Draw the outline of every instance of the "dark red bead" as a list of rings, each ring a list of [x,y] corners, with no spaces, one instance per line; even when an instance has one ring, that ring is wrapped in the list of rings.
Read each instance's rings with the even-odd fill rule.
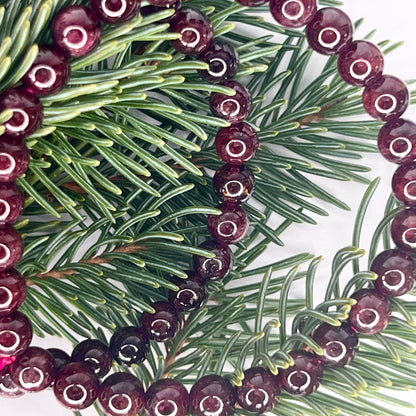
[[[249,219],[247,214],[242,207],[238,204],[228,202],[222,204],[218,207],[223,213],[219,215],[208,215],[208,230],[213,238],[220,243],[227,244],[233,244],[243,239],[247,233],[249,226]]]
[[[153,383],[146,392],[146,411],[149,416],[185,416],[188,414],[190,401],[188,392],[184,386],[179,381],[172,379],[160,379]]]
[[[391,227],[391,235],[394,242],[397,247],[402,249],[406,251],[410,251],[416,253],[416,208],[409,208],[403,210],[396,214],[392,222]]]
[[[234,405],[236,401],[236,392],[228,379],[217,375],[207,375],[196,381],[190,392],[190,412],[195,416],[231,416],[234,412]]]
[[[0,112],[8,109],[13,111],[13,115],[8,121],[3,124],[5,128],[5,134],[10,137],[15,138],[24,138],[35,132],[41,125],[43,117],[43,108],[39,99],[36,95],[22,87],[16,87],[7,90],[0,95]],[[1,141],[4,140],[2,136]]]
[[[238,123],[229,127],[221,128],[218,132],[215,139],[216,150],[221,159],[227,163],[233,165],[240,165],[247,162],[253,158],[259,146],[259,142],[257,134],[254,128],[250,125],[246,123]]]
[[[327,55],[332,55],[340,53],[351,41],[353,34],[353,25],[350,19],[343,11],[338,8],[332,7],[327,7],[319,10],[308,24],[306,28],[306,36],[311,47],[318,52]]]
[[[21,236],[19,232],[9,224],[4,225],[0,226],[0,272],[14,267],[18,263],[21,258],[23,254],[24,248],[24,244]]]
[[[69,60],[63,52],[56,47],[44,45],[40,45],[38,55],[31,67],[24,77],[23,82],[27,89],[31,92],[38,95],[46,95],[55,93],[63,89],[66,85],[69,79],[71,71]]]
[[[101,20],[107,23],[121,23],[132,20],[133,18],[137,16],[140,10],[141,0],[90,0],[90,4],[92,9],[98,14]]]
[[[27,392],[38,392],[43,390],[50,386],[54,382],[55,372],[54,359],[48,351],[38,347],[28,347],[25,352],[17,357],[15,362],[10,367],[10,371],[13,382],[21,389]]]
[[[150,339],[160,342],[163,342],[173,338],[180,326],[179,315],[172,303],[160,301],[162,302],[155,302],[152,306],[155,310],[154,314],[147,312],[143,313],[141,320],[143,327],[147,330]]]
[[[118,362],[119,364],[128,366],[144,362],[149,352],[149,339],[147,331],[141,327],[129,326],[119,328],[111,337],[109,347],[114,360]]]
[[[376,334],[384,330],[388,325],[391,319],[391,307],[389,299],[383,295],[379,293],[374,289],[361,289],[350,296],[358,302],[350,308],[351,310],[349,316],[349,321],[352,327],[358,332],[370,335]]]
[[[84,362],[74,362],[66,365],[60,369],[57,373],[54,385],[54,392],[55,396],[60,403],[71,410],[82,410],[92,405],[97,398],[99,393],[99,381],[92,368]]]
[[[340,368],[349,364],[357,354],[359,345],[359,339],[356,333],[348,323],[344,322],[341,326],[336,327],[324,322],[314,330],[312,337],[321,347],[324,354],[320,358],[323,364],[328,367],[335,368]]]
[[[186,312],[198,309],[206,300],[208,296],[208,291],[203,278],[192,272],[188,272],[188,279],[181,279],[177,278],[171,280],[179,287],[178,291],[170,290],[168,294],[168,301],[174,306],[178,312]]]
[[[0,397],[8,398],[8,399],[12,398],[16,398],[20,397],[26,393],[19,388],[12,380],[9,367],[5,367],[4,369],[0,370]]]
[[[33,334],[32,326],[28,318],[22,312],[17,311],[8,315],[0,317],[0,356],[10,357],[22,354],[29,346],[32,340]]]
[[[76,346],[73,351],[71,357],[72,361],[77,361],[84,362],[92,367],[96,375],[100,378],[106,375],[110,371],[112,364],[112,356],[110,351],[108,347],[102,342],[98,340],[93,339],[89,339],[83,341]]]
[[[386,123],[380,130],[378,137],[378,147],[381,154],[388,160],[394,163],[401,164],[407,163],[416,159],[416,124],[407,120],[399,118],[400,119],[394,119]]]
[[[202,78],[212,83],[219,83],[234,78],[238,71],[239,67],[239,57],[235,48],[228,42],[215,39],[207,49],[199,56],[199,60],[206,62],[210,67],[206,70],[198,70],[198,72]]]
[[[0,225],[5,223],[12,224],[18,220],[23,213],[24,207],[25,202],[23,193],[17,185],[13,182],[3,183],[0,182]]]
[[[233,124],[239,123],[247,119],[252,109],[253,104],[251,95],[248,89],[240,83],[236,81],[224,81],[221,85],[231,88],[237,93],[233,96],[231,96],[220,93],[211,93],[210,100],[210,108],[213,115],[226,120]]]
[[[317,0],[270,0],[270,10],[272,15],[277,22],[283,26],[293,28],[299,28],[309,23],[317,12]]]
[[[242,381],[242,386],[236,387],[237,399],[240,406],[245,410],[254,413],[261,414],[272,410],[274,406],[278,403],[280,395],[280,384],[276,376],[275,376],[267,369],[260,367],[254,367],[247,369],[244,373],[244,378]]]
[[[1,136],[0,141],[0,182],[12,182],[24,174],[29,166],[29,152],[25,142],[21,139]]]
[[[363,104],[365,109],[369,115],[377,119],[388,121],[401,116],[407,108],[409,103],[409,92],[404,82],[394,76],[384,75],[379,77],[369,86],[364,89],[363,98]]]
[[[178,51],[188,55],[199,55],[210,46],[213,38],[213,28],[210,19],[205,14],[198,10],[190,8],[182,8],[177,11],[170,21],[170,31],[172,32],[182,34],[181,38],[172,41],[172,46]]]
[[[323,375],[323,366],[319,357],[312,353],[302,350],[296,350],[289,353],[294,361],[294,365],[286,369],[281,370],[280,375],[281,387],[289,393],[298,396],[306,396],[314,392],[318,387]]]
[[[251,196],[255,187],[255,179],[254,175],[249,167],[245,165],[234,166],[229,164],[226,164],[219,169],[215,174],[213,180],[213,187],[216,192],[221,195],[221,197],[224,201],[233,202],[246,202]]]
[[[101,385],[98,399],[106,415],[113,416],[136,416],[143,407],[145,402],[145,396],[142,383],[133,374],[122,372],[118,372],[107,377]]]
[[[101,39],[102,32],[100,19],[96,13],[88,7],[80,5],[72,5],[61,9],[56,15],[52,22],[52,32],[53,38],[57,46],[70,55],[76,57],[84,56],[94,50],[98,45]]]
[[[351,43],[341,51],[338,60],[338,70],[341,77],[348,83],[355,86],[363,86],[370,85],[378,76],[382,74],[384,67],[384,61],[383,54],[377,46],[367,41],[361,40],[351,42]]]
[[[398,167],[395,172],[392,179],[392,188],[393,192],[397,199],[407,206],[412,206],[416,205],[416,162],[409,162],[411,163],[404,164]]]
[[[178,0],[148,0],[148,2],[152,5],[159,7],[163,7],[172,6],[178,3]]]
[[[144,17],[163,11],[165,9],[171,9],[178,10],[182,8],[182,0],[172,0],[175,2],[171,4],[161,5],[150,5],[142,7],[140,11],[141,15]],[[157,21],[160,23],[167,23],[171,21],[172,16],[167,18],[159,20]]]
[[[27,293],[27,289],[26,282],[22,275],[18,271],[14,269],[8,269],[0,272],[0,316],[8,315],[17,310],[23,303],[26,298]]]
[[[382,252],[377,255],[372,262],[370,270],[379,275],[375,282],[375,286],[378,292],[386,296],[400,296],[409,292],[414,286],[416,279],[416,263],[410,255],[402,251],[395,249],[390,249]]]
[[[60,349],[56,348],[48,348],[47,351],[53,356],[55,363],[55,368],[58,370],[71,361],[71,358],[67,353]]]

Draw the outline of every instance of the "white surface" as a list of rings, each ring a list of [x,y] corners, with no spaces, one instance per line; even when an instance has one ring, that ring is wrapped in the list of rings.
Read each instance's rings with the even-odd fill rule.
[[[416,53],[415,26],[416,4],[414,0],[367,0],[363,1],[351,0],[345,0],[344,10],[355,20],[361,17],[365,17],[365,21],[357,34],[356,39],[375,28],[379,28],[373,40],[377,42],[388,38],[395,42],[405,40],[405,45],[386,58],[385,73],[393,74],[403,79],[416,78]],[[318,276],[325,278],[325,268],[330,267],[330,261],[337,250],[351,243],[352,227],[358,204],[365,190],[365,186],[352,183],[333,183],[329,189],[352,207],[351,214],[328,206],[331,216],[324,218],[318,218],[319,226],[303,225],[295,230],[292,228],[282,237],[287,244],[287,249],[275,248],[269,255],[275,259],[285,257],[289,254],[308,251],[324,255],[326,260],[320,269]],[[56,403],[51,390],[39,394],[29,395],[19,399],[11,401],[0,398],[0,414],[18,416],[64,416],[73,414]],[[390,181],[394,166],[386,163],[379,154],[371,156],[370,163],[375,167],[371,177],[384,176],[377,194],[380,204],[375,200],[371,207],[372,214],[368,218],[367,228],[369,239],[375,226],[381,218],[386,196],[390,191]],[[62,341],[54,339],[35,341],[37,345],[47,347],[54,346],[59,347]],[[405,117],[416,119],[416,110],[407,112]],[[415,414],[414,410],[407,413],[402,411],[403,416],[410,416]],[[95,415],[94,411],[85,411],[83,415]],[[416,405],[416,400],[413,395],[409,397]],[[367,248],[366,242],[362,242],[362,248]],[[70,351],[70,345],[63,348]]]

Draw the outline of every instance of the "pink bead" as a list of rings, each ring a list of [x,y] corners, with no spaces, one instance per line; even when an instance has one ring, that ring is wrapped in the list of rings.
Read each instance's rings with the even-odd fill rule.
[[[353,41],[341,51],[338,61],[338,68],[340,76],[348,83],[355,86],[364,86],[369,85],[373,82],[375,78],[382,74],[384,66],[384,60],[383,55],[379,48],[370,42],[361,40],[357,41]]]
[[[21,258],[23,254],[24,248],[24,244],[21,236],[19,232],[9,224],[4,225],[0,226],[0,272],[8,269],[14,267],[18,263]]]
[[[88,7],[79,5],[73,5],[61,9],[54,18],[52,22],[52,33],[55,43],[64,51],[70,55],[76,57],[84,56],[95,49],[98,45],[101,39],[102,32],[100,19],[96,13]]]
[[[5,223],[12,224],[18,220],[23,213],[24,205],[24,197],[22,191],[18,188],[16,184],[12,182],[6,183],[0,183],[0,225]]]
[[[391,227],[391,235],[394,242],[397,247],[410,252],[416,253],[416,208],[408,208],[403,210],[396,214],[392,222]]]
[[[239,3],[245,6],[252,7],[257,7],[262,5],[268,2],[270,0],[235,0]]]
[[[369,115],[377,119],[388,121],[401,116],[407,108],[409,103],[409,92],[404,82],[397,78],[389,75],[385,75],[377,78],[371,85],[366,87],[363,94],[363,103],[366,110]]]
[[[141,0],[90,0],[90,4],[92,9],[98,14],[101,20],[107,23],[122,23],[133,19],[139,13],[141,4]]]
[[[9,356],[0,356],[0,371],[4,369],[7,366],[11,364],[16,360],[16,356],[12,356],[8,357]],[[0,389],[1,391],[1,387],[0,385]],[[1,397],[1,393],[0,395]]]
[[[272,15],[277,22],[283,26],[293,28],[299,28],[309,23],[317,12],[317,0],[270,0],[270,10]]]
[[[10,314],[18,309],[23,303],[26,297],[27,293],[27,289],[26,282],[24,278],[17,270],[13,269],[10,269],[0,272],[0,316],[5,316]]]
[[[412,206],[416,205],[416,162],[409,162],[411,163],[404,164],[398,167],[393,176],[392,181],[392,186],[393,192],[397,199],[407,206]]]
[[[338,54],[351,41],[353,33],[353,26],[351,20],[344,12],[337,8],[331,7],[327,7],[319,10],[314,17],[308,24],[306,28],[306,33],[310,46],[316,51],[325,55],[331,55]]]
[[[29,152],[25,142],[21,139],[2,136],[0,140],[0,182],[12,182],[24,174],[29,166]]]

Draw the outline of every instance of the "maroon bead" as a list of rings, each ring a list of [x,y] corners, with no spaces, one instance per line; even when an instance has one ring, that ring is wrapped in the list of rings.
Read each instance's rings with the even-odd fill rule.
[[[400,296],[409,292],[413,287],[416,280],[416,263],[410,255],[402,251],[395,249],[390,249],[382,252],[377,255],[372,262],[370,270],[379,275],[375,282],[375,286],[378,292],[386,296]]]
[[[165,9],[171,9],[178,10],[182,8],[182,0],[174,0],[174,3],[170,5],[171,4],[161,5],[150,5],[142,7],[140,11],[141,15],[144,17],[157,13]],[[160,23],[169,23],[172,18],[172,16],[167,18],[159,20],[157,21]],[[161,2],[164,0],[160,0]]]
[[[320,358],[323,364],[328,367],[335,368],[340,368],[349,364],[357,354],[359,345],[359,339],[356,333],[348,323],[344,322],[341,326],[337,327],[331,325],[327,323],[322,324],[314,330],[312,337],[321,347],[324,354]]]
[[[176,12],[170,21],[170,31],[172,32],[182,34],[181,38],[172,41],[172,46],[178,51],[188,55],[199,55],[210,46],[213,38],[213,28],[210,19],[203,13],[198,10],[190,8],[182,8]]]
[[[71,358],[67,353],[60,349],[56,348],[48,348],[47,351],[53,356],[55,364],[55,368],[58,370],[60,369],[71,361]]]
[[[338,70],[341,77],[348,83],[355,86],[363,86],[370,85],[374,80],[374,79],[382,74],[384,66],[384,61],[383,54],[377,46],[367,41],[361,40],[351,42],[351,43],[341,51],[338,61]]]
[[[233,124],[239,123],[247,119],[252,109],[253,104],[251,95],[248,89],[240,83],[236,81],[224,81],[221,85],[231,88],[237,93],[233,96],[231,96],[220,93],[211,93],[210,100],[210,108],[213,115],[226,120]]]
[[[98,398],[101,405],[104,410],[106,415],[113,416],[136,416],[143,407],[145,402],[145,397],[142,383],[133,375],[129,373],[119,372],[108,376],[101,385]]]
[[[190,412],[195,416],[228,416],[234,414],[234,405],[236,401],[236,392],[228,379],[217,375],[207,375],[196,381],[190,392]]]
[[[0,112],[8,109],[13,111],[13,115],[8,121],[3,124],[5,128],[5,134],[10,137],[17,138],[24,138],[35,132],[41,125],[43,117],[43,108],[39,99],[36,95],[22,87],[16,87],[7,90],[0,95]]]
[[[168,300],[175,307],[178,312],[189,312],[198,309],[207,299],[208,295],[208,291],[203,278],[192,272],[188,272],[188,279],[181,279],[177,278],[171,280],[179,287],[178,291],[170,290],[168,294]]]
[[[52,46],[40,45],[38,55],[31,67],[24,77],[23,82],[27,89],[31,92],[38,95],[46,95],[55,93],[63,89],[66,85],[69,79],[71,71],[69,60],[61,50]]]
[[[10,357],[22,354],[29,346],[32,340],[33,334],[32,326],[28,318],[22,312],[17,311],[5,316],[0,317],[0,356]]]
[[[160,379],[152,384],[146,392],[146,411],[149,416],[186,416],[188,413],[190,400],[189,395],[186,389],[179,381],[172,379]]]
[[[392,186],[393,192],[397,199],[407,206],[412,206],[416,205],[416,162],[409,162],[411,163],[404,164],[398,167],[393,176],[392,181]]]
[[[280,395],[280,385],[276,377],[267,369],[260,367],[253,367],[248,369],[244,373],[244,378],[242,381],[242,386],[236,387],[237,399],[240,406],[247,411],[258,414],[270,411],[278,403]]]
[[[107,23],[121,23],[132,20],[139,13],[141,4],[141,0],[90,0],[90,4],[92,9],[98,14],[101,20]]]
[[[110,351],[108,347],[102,342],[98,340],[85,340],[78,344],[74,349],[71,356],[72,361],[77,361],[84,362],[92,367],[96,375],[100,378],[106,375],[110,371],[112,364],[112,356]]]
[[[21,389],[27,392],[38,392],[47,388],[54,382],[55,372],[54,360],[51,354],[47,351],[38,347],[28,347],[25,352],[17,357],[15,362],[10,367],[11,376],[14,383]]]
[[[384,75],[379,77],[369,86],[364,89],[363,98],[363,104],[368,114],[372,117],[386,121],[394,119],[401,116],[407,108],[409,103],[409,92],[404,82],[394,76]]]
[[[199,75],[204,79],[212,83],[219,83],[234,78],[238,71],[239,67],[239,57],[235,48],[228,42],[215,39],[207,49],[199,56],[199,60],[206,62],[210,67],[206,70],[198,70]]]
[[[299,28],[309,23],[317,12],[317,0],[270,0],[270,10],[272,15],[277,22],[283,26],[293,28]]]
[[[219,215],[208,215],[208,230],[213,238],[220,243],[227,244],[233,244],[243,239],[247,233],[249,225],[249,219],[247,214],[242,207],[238,204],[228,202],[222,204],[218,207],[223,213]]]
[[[351,310],[349,316],[349,321],[352,327],[358,332],[370,335],[376,334],[384,330],[388,325],[390,321],[392,312],[390,302],[387,297],[379,293],[374,289],[361,289],[350,296],[358,302],[350,308]]]
[[[52,22],[52,32],[53,38],[57,46],[70,55],[76,57],[84,56],[94,50],[98,45],[101,39],[102,32],[100,19],[96,13],[88,7],[80,5],[72,5],[61,9],[56,15]]]
[[[323,375],[323,366],[319,357],[312,353],[302,350],[297,350],[290,352],[290,354],[294,361],[294,365],[286,369],[282,369],[280,373],[280,379],[282,388],[291,394],[299,396],[306,396],[314,392],[318,387]]]
[[[151,5],[159,7],[163,7],[172,6],[178,3],[178,0],[148,0],[148,1]]]
[[[254,175],[249,167],[245,165],[234,166],[232,165],[226,164],[219,169],[215,174],[213,180],[213,187],[216,192],[221,195],[222,199],[229,202],[246,202],[251,196],[255,187],[255,179]]]
[[[25,142],[21,139],[1,136],[0,141],[0,182],[12,182],[24,174],[29,166],[29,152]]]
[[[119,364],[129,366],[133,364],[137,364],[145,361],[149,351],[149,339],[147,331],[144,328],[132,326],[126,326],[118,329],[111,337],[109,347],[114,360],[118,362]]]
[[[18,220],[23,213],[25,200],[22,191],[13,182],[5,183],[0,183],[0,225],[7,223],[12,224]]]
[[[0,272],[0,316],[8,315],[17,310],[23,303],[26,298],[27,293],[27,289],[26,282],[22,275],[18,271],[14,269],[8,269]]]
[[[254,128],[250,125],[246,123],[238,123],[229,127],[221,128],[218,132],[215,139],[216,150],[221,159],[227,163],[233,165],[240,165],[247,162],[253,158],[259,146],[259,142],[257,134]]]
[[[20,397],[26,393],[19,389],[17,385],[12,380],[9,367],[6,367],[0,371],[0,397],[11,399],[9,398],[16,398]]]
[[[396,214],[392,222],[391,227],[391,235],[394,242],[397,247],[402,249],[406,251],[416,252],[416,208],[409,208],[403,210]]]
[[[168,302],[155,302],[152,306],[155,310],[154,314],[147,312],[143,313],[141,320],[142,325],[148,332],[150,339],[160,342],[163,342],[173,338],[180,326],[179,317],[178,313],[173,305]]]
[[[54,385],[54,392],[55,396],[60,403],[71,410],[82,410],[92,405],[97,398],[99,393],[99,381],[92,368],[84,362],[74,362],[66,365],[60,369],[57,373]]]
[[[21,258],[23,254],[24,248],[24,244],[20,233],[9,224],[4,225],[0,226],[0,272],[8,269],[14,267],[18,263]]]
[[[327,55],[332,55],[340,53],[351,41],[353,34],[353,25],[349,17],[344,12],[337,8],[331,7],[327,7],[319,10],[308,24],[306,28],[306,36],[311,47],[318,52]]]

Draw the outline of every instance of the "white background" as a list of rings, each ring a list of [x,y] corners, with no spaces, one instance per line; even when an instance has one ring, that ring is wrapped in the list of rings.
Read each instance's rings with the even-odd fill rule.
[[[394,42],[403,40],[406,44],[386,58],[385,73],[395,75],[403,79],[409,79],[416,78],[416,30],[415,25],[416,5],[415,0],[345,0],[344,9],[354,21],[361,17],[365,17],[365,21],[355,38],[357,39],[373,29],[379,28],[373,40],[377,42],[388,39]],[[324,276],[330,265],[330,261],[337,250],[351,244],[352,227],[358,204],[365,190],[365,186],[352,183],[337,183],[327,187],[332,192],[350,205],[351,209],[350,214],[335,208],[328,207],[331,213],[329,217],[318,217],[319,224],[315,226],[304,224],[296,229],[290,228],[283,238],[287,245],[285,249],[276,247],[268,255],[273,259],[286,257],[291,254],[307,251],[324,256],[325,260],[320,270],[320,275]],[[28,395],[16,400],[8,400],[0,398],[0,415],[27,416],[68,416],[72,414],[56,402],[51,391],[47,391],[38,394]],[[368,242],[375,226],[381,218],[385,201],[390,190],[390,181],[394,166],[387,163],[379,154],[371,156],[364,164],[369,164],[374,167],[370,177],[382,176],[382,181],[379,187],[376,198],[370,207],[372,215],[368,217],[366,227],[368,238],[362,242],[362,248],[368,248]],[[69,352],[72,348],[58,339],[48,339],[46,340],[35,340],[33,344],[45,347],[55,346],[63,348]],[[416,110],[412,109],[406,113],[406,117],[416,120]],[[410,416],[416,414],[416,410],[400,411],[405,416]],[[408,399],[416,405],[416,400],[414,394],[409,394]],[[95,415],[94,411],[84,411],[84,415]]]

